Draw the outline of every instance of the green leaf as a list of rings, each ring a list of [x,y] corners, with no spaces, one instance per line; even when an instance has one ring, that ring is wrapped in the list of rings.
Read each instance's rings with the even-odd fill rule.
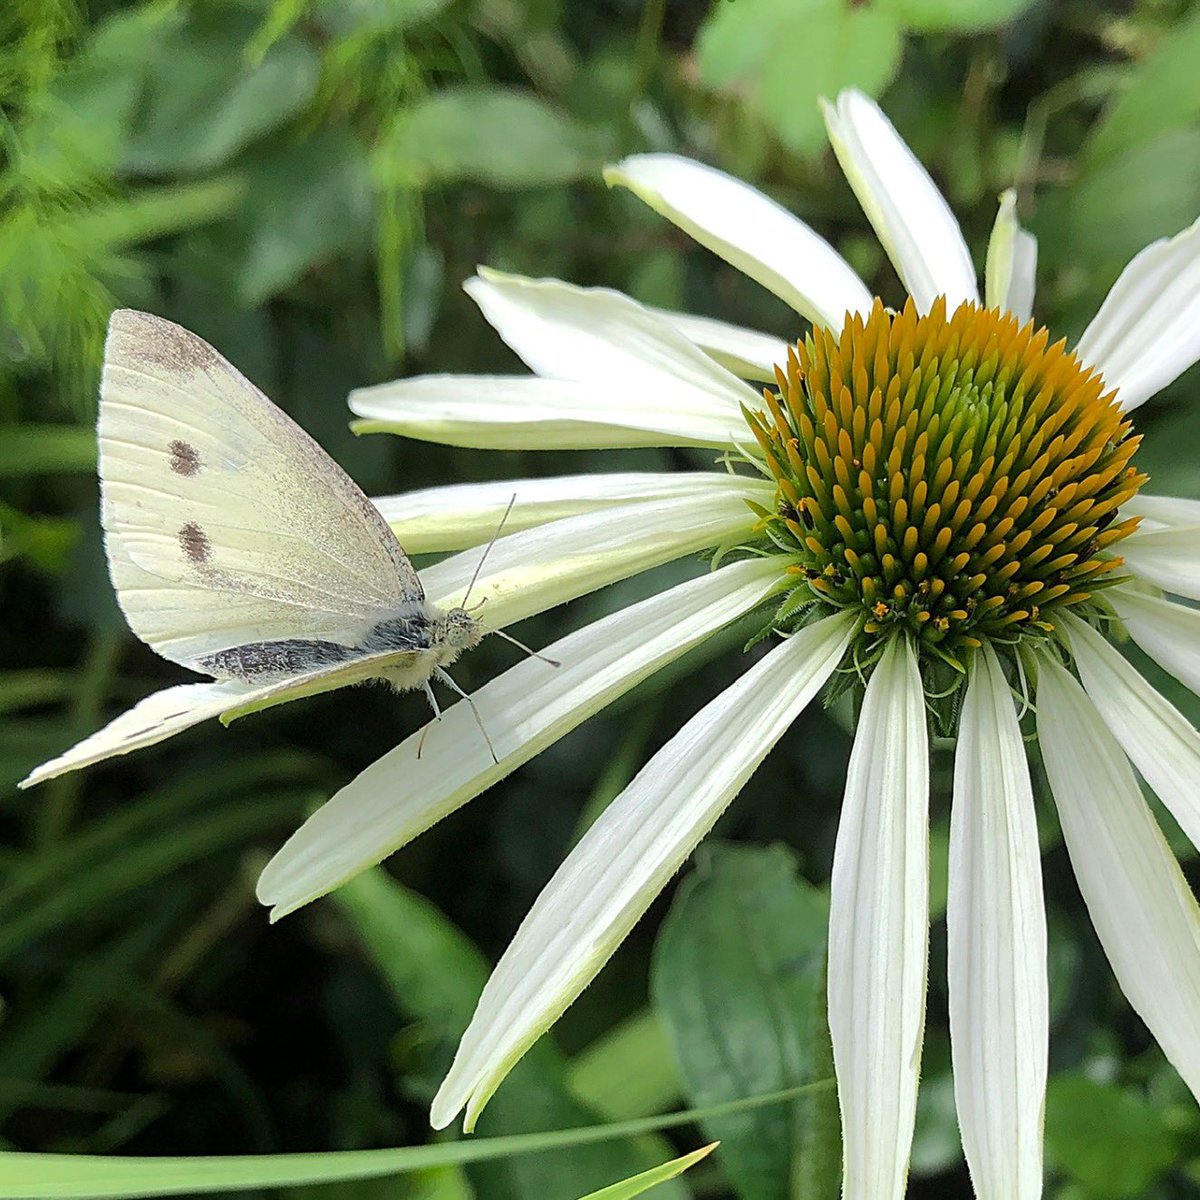
[[[972,31],[1007,24],[1031,6],[1034,0],[876,0],[878,6],[887,10],[914,32],[955,31]]]
[[[809,155],[820,151],[825,143],[825,131],[817,100],[822,96],[832,97],[839,89],[853,85],[875,96],[891,81],[899,65],[903,34],[898,18],[881,4],[851,5],[841,0],[737,0],[715,4],[697,39],[697,63],[704,83],[742,98],[789,147]]]
[[[446,1165],[492,1161],[535,1152],[593,1144],[716,1119],[722,1116],[785,1104],[807,1091],[829,1092],[831,1081],[826,1080],[800,1089],[747,1098],[728,1104],[635,1121],[512,1136],[389,1149],[268,1155],[142,1158],[8,1152],[0,1154],[0,1194],[7,1200],[107,1200],[124,1197],[148,1197],[277,1187],[338,1180],[367,1179]]]
[[[572,1091],[596,1111],[612,1119],[642,1116],[663,1110],[679,1097],[679,1077],[675,1068],[670,1044],[660,1021],[652,1011],[643,1010],[602,1035],[571,1061],[568,1078]]]
[[[433,905],[377,868],[362,874],[334,895],[351,920],[400,1008],[420,1023],[421,1040],[450,1049],[465,1028],[488,974],[487,964],[473,944]],[[529,1154],[515,1161],[475,1169],[482,1177],[478,1189],[482,1195],[528,1200],[568,1200],[571,1185],[588,1186],[631,1173],[660,1158],[669,1148],[652,1138],[637,1142],[579,1146],[551,1153]],[[525,1134],[551,1123],[589,1124],[597,1113],[581,1104],[568,1088],[565,1063],[551,1042],[545,1039],[514,1069],[480,1121],[480,1130],[490,1135]],[[427,1092],[416,1097],[426,1105],[446,1064],[439,1058]]]
[[[1071,261],[1080,266],[1090,266],[1099,276],[1112,278],[1129,259],[1152,240],[1177,233],[1193,221],[1200,210],[1200,129],[1175,129],[1105,160],[1081,176],[1068,198],[1068,230]]]
[[[426,97],[400,114],[377,155],[377,168],[386,181],[402,184],[423,185],[471,180],[497,187],[524,187],[560,183],[578,177],[595,177],[609,147],[609,139],[564,115],[530,93],[496,87],[448,89]]]
[[[94,472],[97,459],[97,444],[95,431],[91,427],[39,425],[6,426],[0,434],[0,479],[53,473]]]
[[[450,0],[317,0],[313,16],[329,31],[337,35],[361,35],[365,31],[400,30],[430,19],[447,6]]]
[[[1146,1194],[1156,1179],[1175,1164],[1179,1147],[1173,1130],[1141,1095],[1113,1084],[1100,1083],[1081,1076],[1060,1075],[1049,1080],[1046,1114],[1046,1142],[1049,1158],[1076,1181],[1086,1185],[1094,1196],[1120,1198]]]
[[[652,970],[652,994],[675,1047],[687,1096],[702,1106],[757,1091],[799,1084],[829,1073],[828,1035],[824,1014],[824,975],[827,898],[797,877],[794,857],[788,849],[709,844],[697,870],[681,887],[658,939]],[[705,1121],[705,1135],[722,1142],[722,1157],[728,1176],[747,1200],[785,1200],[836,1194],[841,1147],[833,1095],[819,1095],[794,1106]]]
[[[250,62],[245,47],[254,27],[250,19],[227,10],[209,23],[197,22],[167,33],[156,44],[147,65],[143,103],[127,144],[123,164],[129,170],[151,174],[205,171],[229,161],[242,148],[297,114],[315,94],[321,66],[316,54],[299,37],[289,36],[273,44],[259,62]]]
[[[718,1143],[712,1143],[697,1150],[623,1181],[589,1194],[581,1200],[629,1200],[642,1194],[658,1184],[676,1177],[712,1152]]]
[[[248,306],[255,307],[295,282],[305,271],[347,253],[365,254],[372,242],[372,200],[367,155],[355,139],[343,132],[315,133],[298,145],[289,145],[259,161],[247,172],[248,193],[238,225],[237,282],[240,299]]]
[[[1200,12],[1198,8],[1190,19],[1173,27],[1158,50],[1139,65],[1130,78],[1127,87],[1110,106],[1084,148],[1083,157],[1093,166],[1120,153],[1132,150],[1166,132],[1192,124],[1200,117],[1200,72],[1196,69],[1200,58]]]
[[[358,874],[334,894],[334,899],[350,919],[394,997],[409,1014],[457,1035],[466,1027],[488,974],[487,962],[475,946],[430,901],[391,878],[378,867]]]

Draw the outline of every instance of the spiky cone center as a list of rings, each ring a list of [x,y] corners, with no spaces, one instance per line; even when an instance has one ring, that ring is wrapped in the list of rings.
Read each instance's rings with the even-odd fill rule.
[[[1140,441],[1100,377],[1031,322],[1023,326],[1011,315],[966,302],[948,317],[943,298],[921,317],[911,301],[897,314],[876,301],[868,319],[849,315],[840,333],[820,328],[791,351],[786,367],[776,367],[777,390],[764,389],[765,408],[746,415],[777,486],[776,510],[759,514],[762,531],[779,550],[797,556],[791,610],[799,610],[798,589],[822,606],[859,611],[863,653],[903,630],[918,650],[958,666],[986,640],[1009,647],[1024,637],[1053,635],[1055,614],[1068,606],[1085,613],[1097,590],[1117,578],[1122,561],[1113,548],[1138,525],[1118,512],[1146,480],[1130,461]]]

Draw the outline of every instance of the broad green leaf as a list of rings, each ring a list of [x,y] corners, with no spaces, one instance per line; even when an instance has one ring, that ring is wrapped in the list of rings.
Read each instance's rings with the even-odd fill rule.
[[[743,1099],[732,1103],[634,1121],[504,1137],[486,1138],[391,1149],[269,1155],[186,1157],[128,1157],[7,1152],[0,1154],[0,1194],[7,1200],[112,1200],[116,1198],[198,1194],[389,1176],[446,1165],[494,1161],[532,1153],[599,1143],[721,1118],[725,1115],[788,1103],[807,1091],[830,1091],[830,1081],[825,1080],[804,1088]]]
[[[198,172],[222,165],[248,144],[291,118],[309,102],[317,87],[321,63],[312,49],[298,36],[290,35],[273,44],[259,62],[251,62],[245,48],[253,26],[249,18],[225,9],[220,15],[169,32],[157,43],[145,69],[145,87],[137,121],[131,131],[124,158],[125,168],[141,173]]]
[[[423,1040],[441,1045],[444,1052],[418,1101],[427,1105],[449,1059],[449,1053],[468,1022],[487,976],[487,964],[473,944],[431,903],[376,868],[357,877],[333,897],[349,917],[401,1010],[419,1021]],[[663,1157],[669,1148],[652,1138],[638,1142],[586,1145],[475,1167],[481,1195],[502,1200],[572,1200],[572,1187],[596,1185],[615,1177],[626,1176]],[[566,1064],[551,1042],[544,1039],[510,1075],[480,1122],[479,1130],[489,1135],[526,1134],[556,1123],[571,1122],[587,1126],[597,1113],[579,1102],[568,1087]],[[663,1200],[681,1200],[686,1192],[673,1192],[669,1186]]]
[[[623,1181],[589,1194],[581,1200],[631,1200],[659,1184],[676,1177],[712,1152],[718,1144],[713,1143]]]
[[[1174,130],[1108,159],[1082,176],[1071,194],[1071,219],[1074,232],[1073,253],[1109,277],[1152,240],[1175,234],[1195,220],[1200,208],[1200,128]]]
[[[466,1027],[487,977],[487,962],[473,943],[428,900],[394,880],[380,867],[360,873],[334,894],[335,901],[347,915],[399,1005],[410,1015],[442,1027],[456,1036]]]
[[[416,185],[438,184],[470,180],[498,187],[526,187],[558,183],[580,177],[595,177],[610,145],[607,138],[566,116],[532,94],[500,87],[466,87],[433,93],[399,114],[389,136],[377,151],[377,169],[385,180]]]
[[[903,33],[899,19],[882,4],[853,5],[841,0],[736,0],[714,5],[697,38],[697,63],[704,83],[742,98],[792,149],[815,155],[825,144],[825,131],[817,99],[835,95],[842,87],[855,86],[875,96],[891,81],[899,64]]]
[[[680,1087],[670,1044],[658,1018],[652,1011],[644,1010],[609,1030],[571,1060],[568,1079],[572,1091],[591,1108],[611,1119],[635,1117],[662,1111],[678,1099]]]
[[[1176,1135],[1161,1115],[1138,1092],[1079,1076],[1060,1075],[1049,1080],[1046,1113],[1046,1143],[1049,1159],[1074,1180],[1087,1186],[1091,1196],[1121,1198],[1146,1195],[1154,1181],[1176,1163],[1179,1149]]]
[[[972,31],[1007,24],[1033,5],[1034,0],[876,0],[878,6],[887,10],[914,32],[954,31]]]
[[[828,898],[797,877],[794,857],[787,848],[709,844],[700,856],[698,869],[680,888],[657,941],[652,972],[652,996],[674,1044],[687,1097],[701,1105],[809,1081],[829,1073],[828,1036],[824,1013],[824,972]],[[836,1194],[840,1155],[836,1102],[832,1094],[820,1094],[792,1107],[748,1113],[702,1123],[706,1135],[722,1143],[721,1158],[729,1177],[745,1200],[787,1200]]]
[[[1085,146],[1083,156],[1092,165],[1136,148],[1166,132],[1194,124],[1200,116],[1200,20],[1200,8],[1190,18],[1172,29],[1155,52],[1137,67],[1129,79],[1127,88],[1114,100]],[[1162,182],[1155,178],[1151,186],[1156,187]]]
[[[343,132],[317,132],[298,144],[288,145],[255,163],[247,172],[248,191],[237,224],[237,281],[241,301],[255,307],[295,282],[302,273],[346,253],[364,255],[372,243],[371,187],[366,153],[355,139]]]

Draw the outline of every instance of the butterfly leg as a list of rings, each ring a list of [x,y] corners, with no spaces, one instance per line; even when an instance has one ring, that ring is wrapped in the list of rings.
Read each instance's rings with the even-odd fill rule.
[[[435,695],[428,681],[425,681],[424,688],[426,697],[433,711],[435,721],[442,721],[442,714]],[[416,758],[420,759],[432,721],[423,727],[417,749]]]
[[[444,668],[436,667],[435,672],[438,679],[467,702],[470,706],[476,723],[482,734],[494,761],[498,764],[499,760],[494,747],[483,723],[478,709],[472,697],[458,685]]]

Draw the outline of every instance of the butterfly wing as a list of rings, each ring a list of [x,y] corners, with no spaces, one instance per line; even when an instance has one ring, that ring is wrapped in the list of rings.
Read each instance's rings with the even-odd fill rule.
[[[206,342],[171,322],[138,311],[114,312],[106,345],[98,429],[103,523],[110,569],[120,604],[135,634],[166,658],[188,666],[229,647],[273,639],[314,638],[354,647],[382,617],[421,606],[425,597],[417,575],[382,516],[341,468],[304,432]]]

